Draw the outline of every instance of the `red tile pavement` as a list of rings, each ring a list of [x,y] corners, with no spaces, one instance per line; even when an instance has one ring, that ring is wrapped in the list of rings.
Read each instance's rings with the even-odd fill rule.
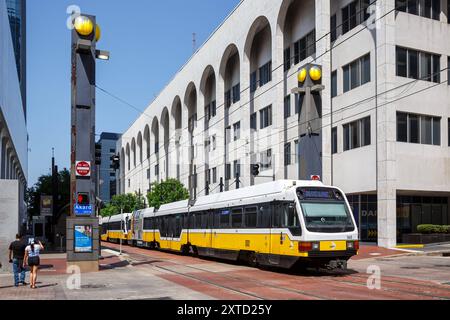
[[[396,250],[383,248],[375,246],[366,245],[362,245],[359,250],[358,255],[352,258],[354,260],[360,260],[372,258],[383,257],[392,256],[401,254],[405,254],[405,252],[403,251]]]
[[[61,258],[55,259],[50,256],[41,259],[40,274],[44,276],[51,275],[62,275],[67,274],[67,261],[65,258]],[[126,264],[122,261],[116,256],[107,256],[99,261],[100,267],[100,271],[113,269],[118,267],[122,267]]]

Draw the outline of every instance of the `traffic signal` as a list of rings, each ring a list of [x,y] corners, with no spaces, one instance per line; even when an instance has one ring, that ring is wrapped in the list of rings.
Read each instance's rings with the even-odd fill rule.
[[[80,205],[88,205],[90,204],[89,195],[86,193],[78,193],[77,202]]]
[[[96,143],[95,146],[95,164],[99,166],[100,165],[101,165],[102,148],[102,145],[98,143]]]
[[[258,164],[254,164],[253,166],[252,164],[251,171],[253,176],[258,176],[260,172],[259,169],[260,171],[260,165]]]
[[[120,157],[117,155],[115,155],[111,157],[112,165],[114,170],[119,170],[120,166]]]

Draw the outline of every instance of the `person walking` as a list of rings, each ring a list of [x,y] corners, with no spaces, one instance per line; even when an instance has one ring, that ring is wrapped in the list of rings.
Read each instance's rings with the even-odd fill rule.
[[[30,244],[30,245],[26,247],[25,251],[24,262],[24,268],[27,264],[30,268],[30,282],[31,282],[30,286],[32,289],[36,289],[36,284],[38,271],[40,264],[40,252],[44,250],[44,247],[40,241],[35,240],[35,241]]]
[[[16,240],[10,244],[9,249],[9,262],[13,264],[14,282],[14,286],[17,287],[21,284],[26,285],[28,284],[25,281],[26,274],[26,270],[24,266],[23,266],[26,244],[23,239],[22,235],[16,234]]]

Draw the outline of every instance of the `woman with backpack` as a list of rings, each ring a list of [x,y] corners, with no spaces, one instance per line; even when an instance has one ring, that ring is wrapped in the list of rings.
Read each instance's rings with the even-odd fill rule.
[[[44,247],[40,241],[39,241],[34,240],[30,245],[26,247],[25,251],[24,264],[24,268],[27,264],[30,268],[30,286],[32,289],[36,289],[36,283],[37,279],[38,269],[40,265],[40,251],[44,250]]]

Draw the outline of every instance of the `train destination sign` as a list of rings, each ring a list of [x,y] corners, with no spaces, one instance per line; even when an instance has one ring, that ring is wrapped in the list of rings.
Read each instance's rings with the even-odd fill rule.
[[[76,176],[79,177],[90,177],[91,173],[91,162],[89,161],[78,161],[77,160],[75,169],[76,171]]]

